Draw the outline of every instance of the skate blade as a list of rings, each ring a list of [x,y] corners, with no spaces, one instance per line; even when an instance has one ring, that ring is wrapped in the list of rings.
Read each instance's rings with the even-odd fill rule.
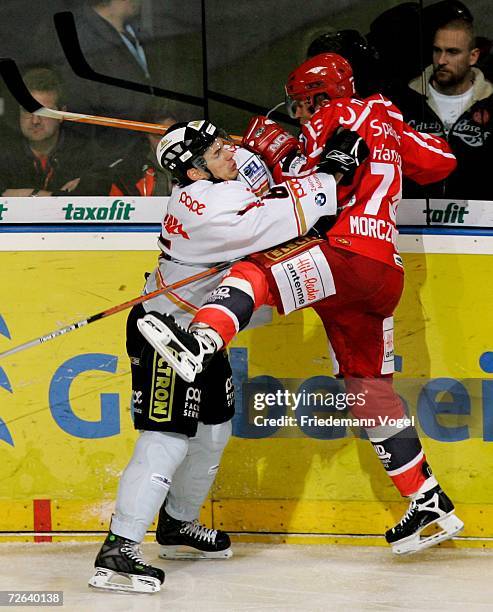
[[[443,530],[429,536],[420,537],[421,531],[392,545],[392,552],[397,555],[413,554],[436,545],[451,538],[463,529],[464,523],[453,512],[423,527],[423,529],[437,523]]]
[[[163,357],[182,379],[189,383],[193,382],[197,374],[201,372],[201,365],[192,360],[185,351],[178,352],[168,346],[171,341],[176,340],[171,332],[161,322],[151,315],[147,315],[143,318],[137,320],[137,327],[141,333],[161,357]]]
[[[111,591],[151,594],[160,591],[161,585],[157,578],[149,577],[144,577],[132,574],[120,574],[109,569],[97,567],[95,573],[88,582],[88,585],[94,588]]]
[[[182,560],[186,559],[190,560],[223,559],[231,558],[233,555],[231,548],[219,551],[201,551],[192,547],[169,545],[161,545],[159,555],[160,558],[171,560]]]

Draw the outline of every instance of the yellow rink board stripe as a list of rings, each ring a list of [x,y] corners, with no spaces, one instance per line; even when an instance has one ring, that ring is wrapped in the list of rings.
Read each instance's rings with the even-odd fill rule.
[[[327,538],[339,541],[353,535],[360,544],[372,539],[382,538],[382,534],[399,520],[407,506],[406,502],[316,501],[254,500],[234,500],[208,501],[202,509],[200,520],[209,526],[237,534],[241,541],[249,541],[249,537],[261,538],[269,534],[279,541],[291,541],[291,535],[299,543],[327,543]],[[60,540],[75,532],[81,537],[96,532],[104,533],[108,527],[114,501],[89,503],[77,501],[52,501],[52,533],[68,532],[60,536]],[[458,504],[456,510],[466,527],[461,534],[463,546],[477,546],[477,540],[493,539],[493,504]],[[32,502],[12,502],[0,501],[0,516],[4,517],[3,539],[13,537],[16,531],[19,538],[23,538],[22,532],[33,533]],[[19,513],[23,513],[23,520],[19,521]],[[244,532],[246,540],[241,539]]]

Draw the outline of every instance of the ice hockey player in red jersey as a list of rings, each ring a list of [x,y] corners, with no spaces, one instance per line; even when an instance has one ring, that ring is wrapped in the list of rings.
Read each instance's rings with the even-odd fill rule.
[[[265,117],[253,117],[243,139],[244,146],[259,154],[271,169],[276,180],[306,176],[314,171],[340,127],[357,132],[369,148],[370,156],[358,167],[354,168],[354,159],[348,159],[348,176],[338,185],[338,215],[332,226],[319,228],[324,239],[292,242],[237,262],[195,316],[188,334],[169,318],[156,331],[155,345],[161,354],[173,360],[174,367],[185,376],[193,376],[216,348],[227,345],[234,335],[246,325],[253,311],[263,304],[275,305],[282,314],[312,305],[322,320],[334,354],[334,373],[344,377],[347,392],[368,394],[365,406],[353,409],[353,416],[376,421],[366,431],[386,471],[402,495],[410,498],[410,507],[400,522],[386,533],[386,539],[396,554],[413,553],[449,538],[462,529],[463,523],[455,514],[453,504],[440,487],[427,462],[415,427],[387,426],[389,420],[405,417],[404,408],[392,385],[394,366],[393,335],[393,314],[403,290],[403,268],[396,244],[396,212],[401,193],[403,175],[421,184],[441,180],[455,168],[456,161],[446,142],[439,138],[417,132],[404,122],[401,114],[391,101],[378,94],[362,100],[355,95],[351,65],[337,54],[321,54],[306,61],[291,73],[286,84],[287,105],[291,115],[299,119],[302,127],[299,143],[295,144],[282,128]],[[433,536],[420,537],[422,530],[436,522],[442,529]],[[342,151],[337,160],[340,168],[345,156]]]

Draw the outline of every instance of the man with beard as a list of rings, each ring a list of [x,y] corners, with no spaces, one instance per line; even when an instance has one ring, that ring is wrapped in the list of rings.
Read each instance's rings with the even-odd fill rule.
[[[492,127],[493,86],[475,66],[479,56],[479,50],[476,46],[472,22],[465,18],[459,18],[440,26],[435,33],[433,43],[433,64],[427,67],[421,75],[411,81],[404,91],[391,97],[403,113],[404,119],[418,131],[440,136],[448,140],[449,144],[457,159],[458,167],[447,179],[422,188],[408,182],[404,184],[404,197],[423,197],[477,199],[493,199],[493,190],[487,167],[490,163],[492,143],[491,137]]]

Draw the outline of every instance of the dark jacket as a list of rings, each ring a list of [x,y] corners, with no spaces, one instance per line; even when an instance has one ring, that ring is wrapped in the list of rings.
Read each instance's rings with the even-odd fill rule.
[[[117,30],[90,7],[86,6],[74,15],[80,44],[85,58],[94,71],[105,75],[142,83],[149,84],[150,80],[139,63],[129,50]],[[144,120],[153,96],[76,77],[67,64],[62,71],[67,91],[67,110],[75,112],[135,120]],[[137,133],[118,129],[95,127],[94,134],[103,148],[122,149],[139,137]],[[148,66],[150,71],[152,79],[152,66]]]
[[[155,153],[149,149],[149,144],[145,143],[135,143],[125,156],[114,158],[100,166],[82,174],[79,190],[86,192],[92,190],[94,195],[158,196],[169,196],[172,188],[172,175],[158,166]]]
[[[440,136],[447,140],[458,161],[457,169],[444,181],[421,187],[409,181],[404,182],[403,196],[409,198],[419,198],[423,197],[465,199],[493,200],[493,182],[490,177],[493,167],[493,85],[485,79],[481,71],[473,67],[475,79],[473,86],[473,96],[470,107],[460,116],[447,135],[432,98],[427,96],[432,70],[430,65],[421,76],[411,81],[404,91],[391,96],[394,102],[402,112],[405,121],[418,131]]]
[[[56,148],[48,157],[44,166],[31,150],[26,139],[19,133],[13,133],[0,149],[0,195],[7,189],[13,189],[32,188],[56,192],[70,180],[80,177],[82,169],[86,169],[98,163],[93,143],[90,139],[74,132],[62,126]]]

